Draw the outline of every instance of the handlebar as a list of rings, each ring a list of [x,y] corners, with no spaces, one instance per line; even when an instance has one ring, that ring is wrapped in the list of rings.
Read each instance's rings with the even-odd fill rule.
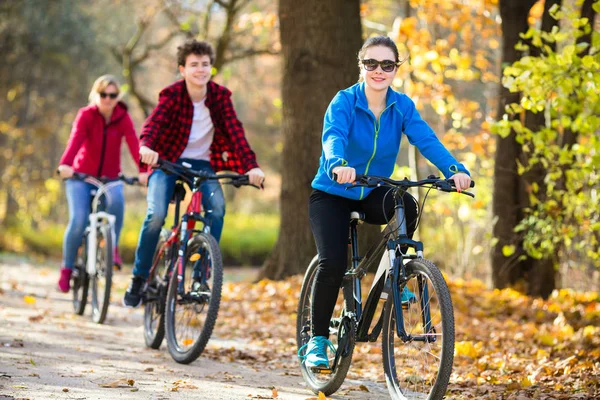
[[[394,180],[387,177],[363,175],[357,173],[354,185],[345,189],[353,187],[366,187],[373,188],[383,186],[387,186],[404,189],[405,190],[412,187],[421,187],[425,186],[437,189],[446,192],[455,192],[467,195],[474,198],[475,194],[465,191],[458,192],[455,187],[455,182],[451,179],[441,179],[440,177],[432,175],[428,176],[428,178],[416,181],[412,181],[406,178],[402,180]],[[471,188],[475,187],[475,181],[471,180],[470,186]],[[334,180],[337,180],[337,174],[333,174]]]
[[[72,179],[84,181],[87,180],[93,180],[99,183],[103,184],[107,184],[113,182],[121,181],[129,185],[134,185],[139,184],[139,177],[128,177],[123,174],[119,174],[118,178],[112,178],[102,177],[98,178],[92,175],[87,174],[74,171],[72,177],[66,179]],[[57,169],[56,173],[58,174],[59,172]]]
[[[182,164],[177,164],[160,158],[157,162],[158,169],[160,169],[167,173],[174,174],[176,175],[191,186],[192,186],[195,179],[202,181],[209,180],[230,180],[222,183],[226,184],[230,184],[238,188],[242,186],[251,186],[258,189],[263,188],[249,183],[249,175],[231,174],[214,174],[204,171],[193,170],[184,163]]]

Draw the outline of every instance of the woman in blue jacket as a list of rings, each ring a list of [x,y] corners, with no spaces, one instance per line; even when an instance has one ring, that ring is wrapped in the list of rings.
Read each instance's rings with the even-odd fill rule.
[[[309,203],[310,222],[319,255],[319,262],[312,302],[312,337],[307,347],[305,362],[308,367],[329,368],[327,355],[329,324],[347,265],[348,234],[351,211],[363,211],[367,223],[384,224],[393,217],[393,196],[385,196],[390,188],[381,187],[373,189],[352,186],[357,173],[381,176],[391,176],[399,150],[402,134],[406,135],[411,143],[447,177],[454,179],[458,191],[466,189],[471,185],[468,170],[454,158],[441,143],[433,131],[421,118],[410,98],[393,90],[391,85],[400,64],[397,47],[389,37],[378,36],[367,39],[358,54],[360,73],[359,83],[337,93],[326,111],[322,139],[323,148],[318,171],[312,183],[313,190]],[[417,214],[417,204],[411,196],[405,194],[404,201],[409,237],[414,233]],[[404,295],[414,296],[409,292]]]

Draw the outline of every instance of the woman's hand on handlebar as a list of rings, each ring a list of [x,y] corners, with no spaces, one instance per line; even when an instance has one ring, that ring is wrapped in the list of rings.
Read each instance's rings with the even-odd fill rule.
[[[71,166],[67,165],[59,165],[57,169],[57,170],[59,174],[62,179],[68,179],[72,177],[74,172],[73,168]]]
[[[139,151],[140,159],[141,162],[148,165],[153,166],[157,164],[159,158],[159,154],[155,151],[146,146],[141,146]]]
[[[346,183],[354,183],[356,179],[356,172],[354,168],[350,167],[336,166],[338,167],[333,168],[332,173],[335,181],[341,184]]]
[[[469,189],[471,183],[471,179],[469,175],[468,175],[464,173],[460,172],[451,176],[449,179],[453,180],[457,192],[459,193],[463,190],[465,190]]]

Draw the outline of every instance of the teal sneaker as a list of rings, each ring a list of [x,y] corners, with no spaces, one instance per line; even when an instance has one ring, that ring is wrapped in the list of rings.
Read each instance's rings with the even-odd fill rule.
[[[325,336],[315,336],[310,339],[310,341],[299,349],[298,354],[299,358],[304,362],[307,368],[314,368],[329,369],[329,363],[327,349],[328,348],[335,354],[336,350],[332,343]]]
[[[416,296],[405,286],[401,295],[401,302],[404,304],[411,303],[415,303],[416,301]]]

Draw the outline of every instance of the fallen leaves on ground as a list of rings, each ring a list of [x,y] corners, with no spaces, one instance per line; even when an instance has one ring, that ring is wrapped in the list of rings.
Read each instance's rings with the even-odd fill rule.
[[[469,282],[460,279],[449,282],[455,313],[456,343],[454,365],[448,392],[456,399],[488,398],[493,399],[542,398],[559,400],[566,399],[600,399],[600,296],[594,292],[583,293],[570,290],[556,291],[548,300],[534,299],[510,289],[490,290],[480,281]],[[278,282],[265,280],[255,283],[224,283],[221,306],[214,335],[218,338],[236,340],[248,344],[227,348],[207,348],[203,355],[220,361],[244,363],[259,369],[299,371],[296,353],[296,311],[302,277],[297,276]],[[384,383],[380,338],[376,343],[357,343],[348,378]]]
[[[103,384],[99,384],[100,387],[107,388],[125,388],[132,387],[135,383],[136,382],[132,379],[123,378],[112,382]]]
[[[168,390],[174,392],[178,392],[180,388],[181,389],[198,389],[198,387],[183,380],[178,380],[172,383],[173,386]]]

